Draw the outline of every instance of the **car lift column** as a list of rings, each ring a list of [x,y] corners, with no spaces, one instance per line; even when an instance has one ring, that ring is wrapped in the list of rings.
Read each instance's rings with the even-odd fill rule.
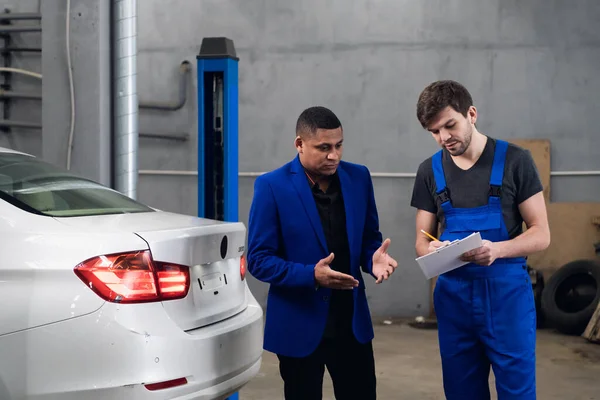
[[[223,37],[203,38],[199,55],[197,57],[198,109],[198,213],[200,217],[232,222],[238,222],[238,60],[232,40]]]
[[[232,40],[222,37],[203,38],[197,62],[198,110],[198,213],[199,217],[231,222],[238,222],[238,60]],[[240,396],[236,392],[227,400],[238,400]]]

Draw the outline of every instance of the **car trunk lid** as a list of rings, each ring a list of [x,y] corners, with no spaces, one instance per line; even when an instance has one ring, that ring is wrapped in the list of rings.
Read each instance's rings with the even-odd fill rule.
[[[247,306],[246,287],[241,275],[240,266],[244,248],[245,228],[241,223],[182,227],[169,230],[160,230],[136,232],[149,246],[153,260],[164,263],[171,263],[190,266],[190,288],[187,296],[183,299],[163,302],[163,306],[171,318],[184,330],[192,330],[224,319],[244,310]]]
[[[246,229],[243,223],[230,223],[162,212],[141,213],[99,217],[95,216],[58,219],[67,224],[90,228],[96,231],[132,231],[147,243],[154,261],[162,263],[188,266],[190,271],[190,288],[187,296],[182,299],[163,301],[163,306],[170,317],[182,330],[187,331],[195,329],[223,320],[244,310],[247,306],[246,285],[242,277],[240,265],[243,259]]]

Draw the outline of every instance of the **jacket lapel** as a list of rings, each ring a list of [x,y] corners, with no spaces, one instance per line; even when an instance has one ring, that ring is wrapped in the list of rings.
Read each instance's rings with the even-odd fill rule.
[[[318,212],[313,195],[303,168],[297,156],[293,161],[291,169],[292,175],[292,180],[296,190],[297,191],[311,223],[323,248],[324,251],[327,252],[327,246],[323,230]]]
[[[353,184],[349,176],[343,168],[343,164],[341,162],[337,170],[339,176],[345,211],[346,221],[346,228],[350,253],[350,260],[354,260],[356,247],[354,241],[354,218],[355,214],[354,207]]]

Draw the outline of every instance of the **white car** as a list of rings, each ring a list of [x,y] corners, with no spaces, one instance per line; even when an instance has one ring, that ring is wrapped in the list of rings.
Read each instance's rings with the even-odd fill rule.
[[[248,289],[244,257],[246,228],[242,223],[227,223],[155,210],[106,187],[64,171],[29,155],[0,148],[0,241],[2,250],[0,258],[0,400],[50,400],[223,399],[237,391],[258,373],[261,364],[263,332],[263,311]]]

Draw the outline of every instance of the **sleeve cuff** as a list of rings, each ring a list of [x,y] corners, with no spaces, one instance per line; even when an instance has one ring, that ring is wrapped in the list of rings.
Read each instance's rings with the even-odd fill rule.
[[[305,265],[302,269],[302,281],[305,282],[305,286],[311,287],[316,291],[319,287],[317,281],[315,280],[315,276],[314,269],[315,265]]]
[[[372,266],[373,268],[373,263],[372,258],[368,260],[365,266],[366,269],[371,276],[376,279],[376,278],[373,273]]]

